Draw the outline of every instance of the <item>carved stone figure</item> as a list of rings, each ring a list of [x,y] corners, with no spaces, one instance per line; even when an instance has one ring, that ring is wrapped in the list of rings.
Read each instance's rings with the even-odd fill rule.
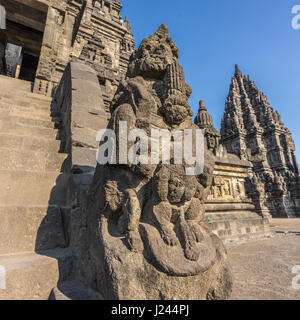
[[[205,145],[205,160],[203,173],[192,176],[186,175],[187,163],[175,164],[171,155],[170,164],[149,165],[130,163],[122,163],[118,160],[116,165],[97,165],[94,180],[89,191],[90,202],[88,218],[89,248],[87,253],[94,270],[92,277],[98,291],[107,299],[225,299],[230,295],[232,282],[231,275],[226,259],[226,252],[221,242],[210,230],[204,219],[204,204],[211,189],[214,165],[214,155]],[[133,129],[143,129],[149,134],[153,128],[182,130],[191,129],[195,132],[198,127],[192,123],[192,114],[188,101],[191,91],[190,87],[185,83],[183,69],[178,62],[178,49],[170,37],[166,26],[162,25],[155,34],[144,40],[131,57],[126,79],[121,82],[111,105],[111,120],[108,127],[116,132],[117,145],[124,146],[124,135],[119,134],[120,122],[127,122],[128,132]],[[117,160],[122,151],[117,148]],[[132,143],[128,143],[128,149],[132,147]]]
[[[242,192],[241,189],[241,185],[240,181],[237,181],[235,187],[236,197],[237,197],[241,196]]]
[[[205,135],[207,142],[207,148],[215,153],[217,148],[218,148],[221,135],[220,134],[214,127],[213,123],[212,116],[208,113],[203,100],[201,100],[200,103],[200,107],[197,116],[196,116],[194,121],[197,126],[205,131]]]
[[[230,187],[230,183],[229,181],[225,181],[223,188],[224,192],[224,193],[225,196],[229,196],[231,194]]]

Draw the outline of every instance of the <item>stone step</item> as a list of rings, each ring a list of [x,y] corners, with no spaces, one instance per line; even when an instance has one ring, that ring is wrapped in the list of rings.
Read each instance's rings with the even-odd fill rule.
[[[67,242],[64,231],[63,218],[64,209],[53,206],[47,207],[0,207],[0,255],[27,252],[31,252],[59,248],[66,248]]]
[[[243,211],[247,210],[255,212],[255,206],[251,203],[206,203],[205,206],[205,211],[209,213],[215,213],[223,211],[225,212],[234,211]]]
[[[51,97],[46,96],[39,94],[31,92],[27,92],[26,91],[25,96],[30,98],[33,99],[41,101],[48,101],[46,102],[51,103],[53,98]]]
[[[37,253],[26,253],[0,256],[1,275],[2,279],[1,283],[5,289],[0,289],[0,300],[48,300],[52,290],[56,286],[59,281],[66,281],[72,273],[73,269],[73,254],[67,250],[51,250],[39,254]]]
[[[8,148],[2,148],[0,145],[0,160],[1,158],[0,166],[0,170],[5,170],[3,169],[12,170],[37,171],[53,171],[60,172],[63,164],[69,155],[65,154],[61,154],[53,152],[35,152],[24,150],[12,150]]]
[[[29,150],[33,152],[59,152],[61,142],[57,140],[40,138],[41,137],[24,136],[12,134],[4,134],[0,133],[0,146],[3,148],[7,148],[17,150]]]
[[[60,284],[52,290],[49,300],[73,300],[77,301],[98,300],[103,300],[103,298],[100,294],[96,293],[85,286],[81,283],[81,282],[73,280],[75,281],[68,281]]]
[[[0,239],[1,239],[0,250],[0,254],[30,252],[59,248],[65,248],[68,242],[63,223],[64,216],[69,209],[55,206],[51,206],[47,207],[0,207],[1,224],[0,228],[1,232]]]
[[[18,89],[11,89],[11,87],[7,87],[6,89],[5,85],[3,88],[4,90],[0,96],[6,99],[15,100],[23,100],[21,99],[29,100],[27,99],[39,101],[42,103],[46,103],[50,104],[52,100],[52,98],[50,97],[48,97],[27,91],[19,90]],[[13,90],[13,94],[12,91],[12,90]]]
[[[50,113],[50,111],[41,109],[39,110],[37,109],[33,111],[32,109],[25,107],[19,106],[15,106],[7,104],[0,103],[0,111],[2,114],[5,113],[5,115],[16,116],[24,117],[32,119],[43,120],[45,120],[51,122],[52,120]]]
[[[49,120],[42,120],[29,118],[30,115],[29,114],[24,116],[18,116],[2,114],[0,118],[1,121],[9,122],[15,124],[19,124],[34,127],[38,127],[45,128],[54,129],[54,122],[53,122]]]
[[[8,134],[26,136],[33,136],[41,138],[51,139],[55,140],[58,134],[57,130],[49,128],[35,127],[28,126],[10,122],[4,121],[2,121],[0,116],[0,133],[4,134]]]
[[[52,101],[52,97],[50,97],[31,92],[31,82],[23,81],[18,79],[14,79],[6,77],[6,79],[4,79],[0,78],[1,89],[2,87],[3,89],[1,97],[2,96],[3,96],[13,100],[15,97],[20,98],[28,98],[39,101],[46,102],[50,103]],[[11,95],[11,92],[13,92],[13,95]]]
[[[1,75],[0,78],[0,87],[4,89],[5,88],[10,88],[15,91],[16,90],[24,91],[27,92],[31,92],[32,83],[31,82],[13,78]]]
[[[60,175],[56,172],[45,172],[5,170],[0,170],[0,206],[46,206],[50,204],[64,205],[67,198],[67,187],[69,176],[62,174]]]
[[[28,98],[29,99],[22,98],[24,99],[11,99],[5,98],[2,96],[0,96],[0,105],[7,105],[17,107],[23,107],[31,110],[32,111],[41,110],[48,111],[50,114],[50,103],[48,102],[44,102],[36,101],[32,99]]]
[[[35,93],[34,93],[30,90],[23,90],[16,87],[14,89],[11,84],[7,85],[6,86],[4,82],[3,87],[6,90],[4,90],[2,95],[9,96],[10,94],[12,98],[12,99],[16,97],[23,97],[27,98],[27,97],[38,100],[51,102],[52,101],[52,97],[42,95]],[[13,94],[11,94],[11,89],[13,88],[13,92]]]

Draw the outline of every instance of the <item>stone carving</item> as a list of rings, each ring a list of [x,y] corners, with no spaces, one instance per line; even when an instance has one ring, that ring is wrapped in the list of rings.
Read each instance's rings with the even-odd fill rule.
[[[270,218],[271,217],[269,213],[268,205],[266,203],[266,190],[265,186],[255,173],[252,179],[247,179],[246,184],[247,193],[252,199],[258,212],[264,217],[266,218]]]
[[[234,196],[232,192],[232,179],[224,179],[223,177],[214,175],[214,177],[212,186],[210,196],[213,196],[213,198],[221,198],[232,197]],[[238,193],[239,191],[239,196],[241,193],[241,189],[239,183],[237,186]]]
[[[236,197],[240,197],[242,194],[242,189],[243,189],[241,185],[242,182],[238,181],[237,181],[235,185],[235,193]]]
[[[196,116],[194,121],[197,126],[205,131],[205,135],[207,142],[207,148],[215,153],[217,148],[218,148],[221,135],[220,134],[214,127],[213,124],[212,116],[208,113],[203,100],[201,100],[200,103],[200,107],[197,116]]]
[[[255,202],[258,204],[257,208],[264,216],[298,216],[300,213],[300,208],[297,204],[300,196],[297,178],[299,171],[295,155],[295,146],[289,130],[285,128],[280,116],[269,104],[268,100],[251,79],[243,75],[237,66],[231,85],[222,122],[221,135],[221,142],[226,148],[229,153],[233,153],[244,159],[252,162],[255,176],[251,193]],[[284,201],[291,194],[291,201],[285,201],[294,205],[285,210]]]
[[[97,166],[93,182],[89,190],[90,204],[88,226],[90,243],[89,256],[93,259],[96,271],[94,277],[99,283],[105,278],[103,286],[97,288],[105,298],[124,299],[226,299],[231,292],[231,276],[226,260],[225,250],[220,240],[212,234],[204,220],[204,204],[211,189],[214,165],[214,155],[206,147],[204,172],[198,176],[186,176],[187,164],[175,165],[171,159],[170,164],[147,165],[124,164]],[[183,130],[188,128],[196,131],[197,127],[192,122],[192,114],[187,100],[191,93],[191,89],[185,82],[183,69],[178,62],[178,49],[170,37],[166,26],[162,25],[155,34],[144,40],[131,57],[126,80],[121,82],[111,105],[111,118],[108,128],[116,131],[117,141],[124,138],[118,134],[120,121],[127,121],[128,131],[134,129],[145,129],[148,133],[154,128]]]
[[[225,196],[229,196],[231,195],[231,191],[230,182],[229,180],[225,180],[224,186],[223,188]]]
[[[93,1],[58,1],[51,0],[48,12],[38,68],[34,87],[34,91],[41,94],[50,95],[54,93],[57,88],[62,76],[64,70],[68,63],[72,61],[81,61],[92,67],[96,71],[102,87],[104,101],[108,112],[110,103],[112,99],[120,81],[125,78],[130,56],[134,49],[134,41],[130,24],[127,17],[123,22],[121,15],[122,4],[118,0],[103,1],[99,0]]]

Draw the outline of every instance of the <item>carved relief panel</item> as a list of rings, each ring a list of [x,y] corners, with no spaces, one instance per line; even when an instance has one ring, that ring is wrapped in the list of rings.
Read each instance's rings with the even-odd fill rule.
[[[245,180],[243,179],[233,179],[234,197],[236,199],[241,199],[246,197],[245,184]]]
[[[233,198],[234,195],[233,190],[233,186],[232,179],[230,178],[226,178],[219,176],[215,176],[214,179],[214,181],[212,185],[210,194],[209,198],[212,199]]]

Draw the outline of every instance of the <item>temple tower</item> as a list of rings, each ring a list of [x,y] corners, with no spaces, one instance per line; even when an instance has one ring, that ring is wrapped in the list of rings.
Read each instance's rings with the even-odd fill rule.
[[[229,153],[235,154],[244,159],[252,162],[254,175],[252,183],[254,190],[258,184],[263,186],[264,190],[260,192],[254,191],[253,194],[259,195],[260,200],[263,192],[263,200],[262,211],[266,215],[270,215],[274,217],[293,217],[300,215],[299,188],[299,170],[295,155],[295,146],[290,131],[285,127],[279,114],[270,105],[266,96],[258,89],[256,85],[249,77],[244,76],[237,65],[236,65],[229,92],[226,103],[224,116],[222,121],[221,132],[221,144],[223,144]]]

